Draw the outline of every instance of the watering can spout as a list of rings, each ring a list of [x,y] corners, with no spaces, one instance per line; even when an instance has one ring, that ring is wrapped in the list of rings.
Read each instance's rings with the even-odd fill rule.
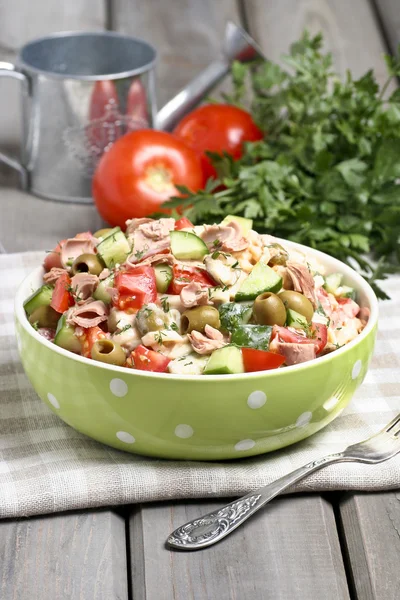
[[[156,128],[167,131],[172,129],[183,117],[187,113],[200,103],[201,101],[216,84],[226,76],[233,61],[248,62],[260,58],[264,58],[262,51],[256,42],[240,27],[229,21],[226,26],[221,59],[216,60],[205,69],[162,108],[157,114],[155,124]]]

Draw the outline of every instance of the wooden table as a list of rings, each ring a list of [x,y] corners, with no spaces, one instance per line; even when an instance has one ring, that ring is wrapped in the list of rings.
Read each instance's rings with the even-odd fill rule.
[[[169,552],[163,543],[170,531],[187,520],[222,505],[226,500],[174,502],[62,514],[0,522],[0,600],[126,600],[130,598],[137,600],[343,600],[394,600],[400,597],[400,491],[369,494],[340,493],[327,495],[300,495],[278,498],[221,544],[196,553]],[[160,51],[159,78],[160,106],[218,53],[226,18],[242,23],[261,44],[267,56],[275,60],[298,37],[306,25],[312,32],[322,30],[340,72],[348,68],[358,75],[373,67],[381,84],[386,77],[381,54],[400,43],[400,5],[398,0],[220,0],[87,0],[54,5],[50,0],[15,0],[7,6],[0,6],[0,60],[12,60],[18,47],[27,40],[56,30],[89,29],[111,29],[139,35],[153,42]],[[96,229],[102,225],[92,206],[62,205],[34,198],[15,189],[15,174],[0,166],[0,245],[8,252],[52,247],[55,240],[74,234],[78,230]],[[3,82],[0,100],[0,127],[2,144],[14,151],[17,145],[18,117],[12,110],[17,103],[17,87]]]

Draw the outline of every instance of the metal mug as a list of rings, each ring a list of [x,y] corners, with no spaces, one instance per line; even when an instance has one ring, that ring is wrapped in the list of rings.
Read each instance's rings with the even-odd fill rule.
[[[139,39],[112,32],[62,32],[29,42],[21,49],[15,64],[0,62],[0,76],[18,79],[21,84],[22,110],[22,129],[21,162],[0,152],[0,160],[19,171],[21,178],[22,187],[43,198],[84,203],[91,202],[91,180],[94,169],[102,153],[119,137],[129,131],[153,126],[156,114],[154,70],[156,51],[151,45]]]

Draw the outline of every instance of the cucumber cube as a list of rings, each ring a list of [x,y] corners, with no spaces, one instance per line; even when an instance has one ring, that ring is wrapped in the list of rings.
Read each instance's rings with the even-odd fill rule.
[[[254,267],[248,277],[244,280],[235,296],[235,301],[254,300],[259,295],[265,292],[271,292],[276,293],[282,288],[282,279],[278,273],[260,260]]]
[[[204,369],[204,374],[235,374],[244,373],[244,366],[240,348],[233,346],[225,346],[225,347],[215,350],[211,355]]]

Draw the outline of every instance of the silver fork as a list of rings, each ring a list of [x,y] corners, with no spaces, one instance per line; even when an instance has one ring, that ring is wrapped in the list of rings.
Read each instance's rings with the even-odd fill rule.
[[[220,509],[193,520],[177,528],[167,539],[167,544],[172,547],[183,550],[195,550],[212,545],[228,535],[273,498],[283,491],[311,473],[325,466],[333,463],[354,461],[363,463],[374,464],[390,459],[400,452],[400,413],[383,430],[364,441],[347,447],[343,452],[333,454],[311,462],[275,481],[255,491],[250,493]]]

